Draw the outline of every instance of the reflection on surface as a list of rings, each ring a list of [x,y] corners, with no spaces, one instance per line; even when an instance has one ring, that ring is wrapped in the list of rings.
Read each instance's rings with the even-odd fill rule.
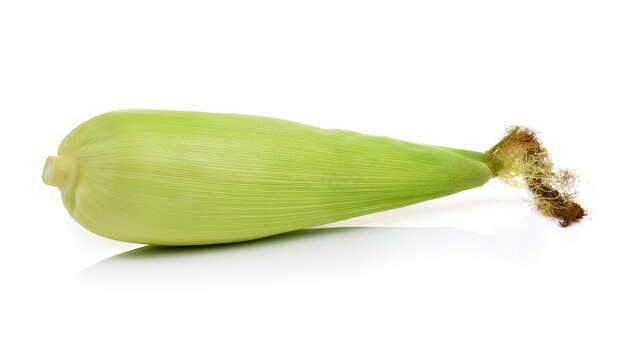
[[[170,247],[146,246],[111,257],[84,270],[78,275],[78,280],[84,283],[141,284],[145,281],[164,284],[175,282],[241,283],[250,280],[303,277],[338,276],[358,272],[384,271],[392,267],[407,267],[416,268],[444,262],[488,262],[516,261],[520,254],[518,242],[523,235],[518,228],[487,235],[474,233],[454,228],[343,227],[333,227],[302,230],[243,243],[189,247]]]

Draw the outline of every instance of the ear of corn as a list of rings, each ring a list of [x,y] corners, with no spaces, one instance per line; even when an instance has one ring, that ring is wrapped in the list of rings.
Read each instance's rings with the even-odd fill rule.
[[[63,140],[56,156],[48,158],[43,176],[44,182],[60,188],[64,205],[75,220],[94,233],[118,240],[159,245],[194,245],[243,241],[332,222],[441,197],[482,185],[492,177],[493,163],[485,153],[410,143],[389,138],[372,136],[341,130],[328,130],[278,119],[245,115],[143,110],[125,110],[98,116],[80,125]]]

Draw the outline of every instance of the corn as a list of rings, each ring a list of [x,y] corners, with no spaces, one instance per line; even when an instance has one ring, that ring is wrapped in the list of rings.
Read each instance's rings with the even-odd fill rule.
[[[366,214],[405,206],[480,186],[487,182],[497,170],[491,154],[411,143],[341,130],[328,130],[278,119],[246,115],[146,110],[123,110],[97,116],[75,128],[61,143],[57,155],[47,158],[42,177],[44,182],[60,189],[64,206],[77,222],[94,233],[117,240],[157,245],[193,245],[240,242],[342,220]]]

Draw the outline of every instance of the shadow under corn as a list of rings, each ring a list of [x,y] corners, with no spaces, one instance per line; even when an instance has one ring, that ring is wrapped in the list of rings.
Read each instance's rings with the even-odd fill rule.
[[[346,227],[306,229],[242,243],[187,247],[144,246],[104,260],[82,271],[76,278],[81,283],[111,284],[186,283],[243,283],[251,281],[328,276],[340,276],[375,271],[381,271],[394,266],[410,266],[415,268],[425,263],[452,261],[481,262],[516,258],[516,232],[512,230],[504,233],[484,235],[453,228]]]

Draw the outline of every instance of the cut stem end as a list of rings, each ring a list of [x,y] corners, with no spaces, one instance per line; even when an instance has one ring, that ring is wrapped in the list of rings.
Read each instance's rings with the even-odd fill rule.
[[[51,185],[52,180],[54,172],[55,164],[56,157],[53,156],[49,156],[46,161],[42,175],[42,179],[45,184]]]
[[[49,156],[46,161],[42,174],[42,179],[45,184],[57,187],[63,191],[69,191],[73,190],[74,184],[76,177],[76,169],[72,161],[62,156]]]

